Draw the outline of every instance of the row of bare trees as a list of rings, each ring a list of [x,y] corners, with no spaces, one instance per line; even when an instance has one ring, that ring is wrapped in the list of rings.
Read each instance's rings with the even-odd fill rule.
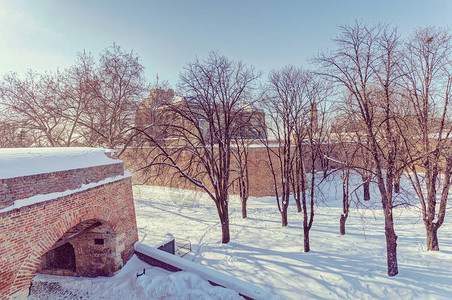
[[[5,75],[0,83],[0,108],[1,138],[0,142],[2,147],[44,146],[93,146],[116,147],[124,143],[127,137],[126,132],[133,126],[134,122],[136,109],[148,88],[144,78],[144,68],[140,62],[139,57],[132,52],[125,52],[118,45],[114,44],[102,51],[97,62],[90,54],[84,52],[78,53],[76,63],[67,70],[41,74],[31,71],[22,76],[15,73]]]
[[[388,275],[393,276],[398,273],[397,258],[397,239],[393,217],[393,208],[400,204],[394,202],[394,194],[399,190],[400,178],[404,172],[409,178],[420,202],[422,217],[426,229],[428,250],[438,250],[437,230],[444,221],[450,184],[451,160],[451,139],[452,121],[450,112],[451,106],[452,52],[451,35],[449,31],[430,27],[417,30],[405,43],[400,37],[396,29],[385,25],[369,26],[359,23],[349,26],[342,26],[340,35],[334,40],[337,48],[330,52],[322,54],[314,60],[321,66],[321,74],[339,87],[344,94],[342,105],[344,118],[352,119],[353,129],[347,133],[349,141],[356,143],[370,155],[371,161],[366,171],[371,173],[377,184],[381,198],[381,206],[385,219],[385,233],[387,245]],[[344,166],[363,170],[365,159],[356,162],[342,161]],[[346,132],[336,132],[342,136]]]
[[[287,216],[290,198],[294,198],[299,213],[303,212],[304,246],[304,252],[310,252],[309,237],[309,232],[312,227],[314,218],[314,203],[316,198],[317,178],[316,174],[318,161],[322,156],[322,146],[325,142],[327,136],[325,130],[328,89],[314,73],[291,66],[272,72],[265,87],[263,102],[268,114],[269,123],[267,127],[269,134],[264,142],[268,156],[268,163],[273,179],[275,190],[277,206],[281,214],[283,227],[288,225]]]
[[[333,161],[341,172],[343,195],[343,211],[340,217],[340,233],[345,234],[345,225],[350,209],[349,175],[355,171],[363,177],[364,201],[370,198],[369,185],[372,179],[378,187],[386,237],[388,276],[398,274],[397,253],[397,238],[393,216],[395,207],[408,204],[399,201],[400,179],[404,173],[411,181],[421,204],[422,216],[426,227],[428,250],[438,250],[437,231],[444,220],[450,181],[451,158],[450,153],[450,56],[449,32],[440,29],[428,28],[417,31],[407,42],[403,42],[395,29],[385,25],[369,26],[357,23],[351,26],[340,27],[341,33],[334,41],[338,49],[320,55],[313,60],[319,65],[319,71],[313,72],[290,66],[271,72],[257,97],[253,90],[259,75],[241,63],[232,62],[217,53],[212,53],[207,60],[189,63],[181,76],[181,91],[188,95],[177,102],[167,102],[164,106],[174,117],[154,126],[169,128],[169,136],[162,140],[157,139],[145,130],[137,129],[137,135],[145,135],[154,152],[146,168],[164,165],[175,168],[182,177],[209,194],[216,206],[222,227],[222,242],[229,242],[228,198],[232,184],[238,181],[243,207],[243,216],[246,217],[247,181],[247,143],[238,140],[240,130],[247,122],[242,122],[244,107],[264,107],[267,115],[266,135],[258,138],[267,148],[268,164],[272,174],[277,206],[281,214],[282,226],[286,226],[289,202],[292,197],[303,217],[304,239],[304,251],[309,251],[309,232],[313,225],[315,202],[319,196],[317,186],[328,174],[328,161]],[[331,111],[331,87],[336,88],[335,99],[340,109]],[[439,210],[435,207],[440,193]],[[323,177],[316,175],[323,168]],[[336,146],[335,154],[330,150]]]
[[[401,175],[405,174],[411,181],[421,205],[422,217],[426,228],[428,250],[438,250],[437,231],[444,220],[450,183],[451,160],[450,151],[450,134],[452,121],[450,115],[450,32],[441,29],[427,28],[416,31],[405,43],[395,29],[385,25],[369,26],[357,23],[351,26],[340,27],[341,33],[334,41],[337,48],[314,59],[320,69],[315,73],[291,66],[271,72],[259,97],[259,105],[266,108],[268,134],[261,141],[266,145],[269,167],[272,171],[277,205],[280,212],[283,226],[287,225],[287,210],[292,196],[303,216],[304,238],[304,250],[309,251],[309,232],[313,223],[317,186],[322,179],[316,176],[319,166],[325,166],[325,159],[330,159],[340,166],[343,180],[344,202],[341,218],[341,233],[345,233],[345,224],[349,211],[349,178],[352,170],[362,174],[365,200],[370,199],[369,184],[372,179],[378,188],[386,238],[388,275],[393,276],[398,273],[397,254],[397,238],[394,221],[394,208],[408,203],[397,202]],[[149,165],[161,164],[173,166],[187,179],[210,195],[216,205],[222,226],[223,242],[229,242],[228,200],[229,190],[234,180],[235,167],[231,163],[231,155],[240,156],[233,145],[234,136],[238,135],[237,126],[246,100],[254,104],[248,88],[259,77],[239,63],[234,63],[214,53],[205,62],[195,61],[181,75],[182,90],[191,97],[185,97],[182,104],[171,103],[166,106],[185,123],[172,122],[165,125],[174,129],[173,139],[183,144],[168,150],[162,148]],[[336,98],[341,109],[331,114],[328,101],[331,90],[328,83],[337,88]],[[334,143],[347,149],[332,158],[328,149]],[[182,169],[177,159],[182,156],[191,158]],[[344,123],[333,133],[333,124]],[[247,174],[242,167],[240,174]]]

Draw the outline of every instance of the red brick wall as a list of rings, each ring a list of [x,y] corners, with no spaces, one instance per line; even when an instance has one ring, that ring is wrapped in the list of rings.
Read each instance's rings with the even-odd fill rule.
[[[131,178],[127,178],[56,199],[24,207],[0,214],[0,299],[4,299],[27,290],[36,270],[40,263],[40,257],[48,251],[67,230],[81,222],[92,219],[96,219],[109,224],[117,235],[123,238],[122,242],[125,247],[121,254],[124,263],[133,255],[133,245],[138,239],[132,189],[131,184]]]
[[[146,149],[143,150],[130,148],[121,156],[126,169],[133,174],[133,182],[139,184],[143,183],[156,186],[164,186],[178,188],[199,190],[194,185],[178,175],[176,171],[172,168],[168,167],[162,172],[158,174],[152,171],[143,173],[137,170],[147,164],[153,157],[147,155]],[[268,155],[265,147],[253,147],[249,149],[249,163],[250,195],[259,197],[264,196],[275,196],[273,176],[268,165]],[[235,194],[239,194],[238,188],[234,185],[230,193]]]
[[[133,174],[133,180],[135,184],[144,184],[158,186],[164,186],[178,188],[199,190],[191,183],[179,175],[173,168],[169,167],[165,168],[162,172],[156,173],[152,168],[143,172],[138,170],[146,165],[152,160],[155,153],[150,155],[150,149],[139,149],[129,148],[122,154],[121,158],[124,162],[125,168]],[[265,147],[250,147],[248,157],[250,189],[250,195],[255,197],[270,196],[275,196],[275,186],[273,176],[269,167],[269,161],[267,151]],[[279,163],[277,157],[273,155],[272,160],[276,171],[277,181],[279,184],[280,178]],[[236,185],[233,185],[232,189],[230,190],[232,194],[240,194]],[[316,169],[321,170],[320,163],[316,161]],[[234,161],[232,157],[231,165],[231,169],[235,168]],[[272,149],[277,152],[277,147]],[[334,167],[333,162],[329,166]],[[236,176],[234,173],[230,176]]]
[[[115,163],[117,164],[104,165],[87,168],[83,168],[56,172],[33,175],[6,179],[0,179],[0,209],[12,204],[15,200],[27,198],[39,194],[45,194],[64,191],[78,188],[83,184],[101,181],[109,177],[114,176],[123,175],[123,163]]]

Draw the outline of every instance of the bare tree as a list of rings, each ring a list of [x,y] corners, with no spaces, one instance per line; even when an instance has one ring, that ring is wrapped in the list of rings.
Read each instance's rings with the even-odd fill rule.
[[[339,230],[341,235],[345,235],[346,222],[350,212],[351,197],[350,184],[350,176],[353,170],[359,170],[358,165],[362,158],[359,154],[361,148],[355,140],[357,135],[357,131],[355,125],[350,128],[350,124],[354,124],[354,115],[346,113],[343,113],[336,116],[334,124],[332,129],[337,152],[332,159],[337,164],[339,173],[342,180],[342,212],[340,217]]]
[[[276,139],[275,141],[266,139],[265,144],[267,151],[269,167],[273,177],[277,205],[281,215],[283,227],[288,225],[287,214],[291,190],[293,190],[298,212],[302,212],[301,198],[307,188],[306,183],[305,169],[303,165],[303,152],[302,141],[306,133],[306,126],[310,108],[307,98],[307,90],[306,77],[303,69],[289,66],[277,71],[273,71],[269,76],[265,101],[266,110],[271,122],[267,128]],[[292,139],[297,134],[300,147],[295,148]]]
[[[328,54],[321,54],[317,59],[324,70],[323,74],[349,91],[352,96],[352,113],[356,114],[365,131],[366,142],[373,161],[373,170],[381,196],[381,203],[385,221],[385,231],[387,250],[387,264],[389,276],[394,276],[398,273],[397,254],[397,236],[394,229],[393,212],[393,189],[395,165],[395,146],[394,130],[397,129],[392,112],[395,104],[393,100],[394,96],[393,91],[396,71],[398,39],[396,31],[380,25],[373,27],[368,27],[357,22],[352,26],[341,26],[341,35],[334,40],[338,48],[333,52]],[[380,122],[376,121],[378,116],[384,116]]]
[[[62,118],[65,122],[64,134],[65,142],[63,145],[68,147],[73,145],[94,146],[99,145],[99,135],[93,132],[87,124],[93,124],[86,120],[93,120],[92,107],[96,100],[92,91],[87,83],[94,72],[95,67],[95,63],[92,57],[84,52],[79,54],[75,64],[62,72],[58,71],[53,74],[46,74],[43,79],[55,95],[55,101],[58,104],[52,113],[56,114]]]
[[[252,101],[252,90],[254,81],[260,76],[253,69],[240,62],[234,62],[212,51],[205,61],[196,60],[192,63],[188,63],[180,77],[180,89],[188,96],[176,98],[176,100],[167,102],[160,108],[158,121],[150,126],[163,126],[167,131],[167,136],[163,139],[158,139],[145,129],[137,129],[142,138],[145,137],[153,147],[150,150],[150,160],[146,168],[169,167],[175,169],[177,174],[186,179],[189,183],[207,193],[213,201],[216,206],[222,229],[222,243],[228,243],[230,239],[229,228],[229,190],[232,184],[231,163],[234,134],[236,134],[237,125],[243,117],[243,104],[247,101]]]
[[[248,160],[249,152],[249,147],[250,141],[240,136],[236,136],[234,139],[235,149],[233,149],[232,153],[234,157],[235,168],[236,176],[235,181],[238,185],[239,195],[241,202],[242,214],[242,218],[247,218],[247,201],[249,197],[249,188],[250,188]]]
[[[95,63],[92,57],[84,52],[79,54],[75,65],[61,72],[41,74],[30,71],[23,76],[13,73],[5,76],[0,84],[0,95],[2,99],[2,110],[8,117],[8,122],[13,123],[28,139],[32,139],[35,146],[69,146],[76,145],[116,147],[127,139],[126,133],[134,124],[135,113],[138,103],[148,88],[143,75],[143,68],[138,57],[133,52],[127,53],[114,43],[102,53],[98,64]]]
[[[8,115],[8,122],[15,124],[18,129],[23,131],[32,139],[34,145],[49,146],[60,146],[65,144],[65,138],[66,120],[57,113],[58,105],[55,95],[44,80],[44,76],[31,71],[29,71],[22,77],[15,73],[5,75],[0,85],[1,98],[3,99],[3,112]]]
[[[250,190],[249,167],[249,149],[252,144],[265,138],[266,137],[265,116],[264,111],[246,102],[241,105],[241,116],[234,125],[233,134],[233,140],[232,155],[233,153],[232,169],[234,177],[233,182],[238,189],[241,202],[242,212],[242,218],[247,218],[247,201],[249,197]]]
[[[405,55],[401,69],[404,89],[403,95],[407,101],[410,110],[405,119],[413,130],[407,132],[402,136],[407,149],[406,163],[409,171],[408,175],[420,201],[423,221],[426,229],[427,241],[427,249],[433,251],[439,250],[437,232],[443,223],[445,218],[447,201],[451,182],[452,160],[451,142],[452,120],[450,116],[452,89],[452,63],[451,58],[452,50],[451,33],[447,30],[428,27],[416,31],[406,45],[405,50]],[[439,198],[439,208],[436,206]]]
[[[294,138],[297,149],[301,149],[306,148],[307,157],[297,157],[297,160],[306,160],[301,169],[301,178],[306,177],[307,185],[300,181],[302,195],[301,199],[303,214],[304,252],[310,252],[310,243],[309,234],[312,227],[315,213],[315,200],[319,198],[317,189],[320,183],[327,177],[324,172],[321,180],[316,174],[324,157],[324,150],[322,149],[325,145],[328,137],[327,114],[329,88],[327,84],[314,76],[312,73],[306,73],[306,79],[307,91],[306,98],[309,105],[308,117],[304,125],[306,134],[303,136],[296,134],[304,130],[297,130]],[[303,150],[297,150],[298,156],[303,154]],[[303,127],[300,123],[297,127]]]
[[[144,77],[144,68],[140,61],[140,58],[132,51],[128,53],[123,51],[118,45],[114,44],[104,50],[100,57],[99,62],[92,74],[88,74],[86,84],[93,95],[93,100],[90,104],[90,114],[83,119],[79,121],[82,125],[88,128],[93,132],[100,136],[99,143],[111,148],[124,144],[127,140],[127,132],[134,126],[135,114],[141,100],[149,89]]]
[[[269,165],[274,181],[277,205],[282,217],[282,226],[287,226],[288,222],[287,217],[290,195],[292,194],[296,202],[298,211],[303,214],[304,252],[310,252],[309,232],[312,227],[315,213],[314,206],[316,198],[316,191],[318,184],[316,174],[323,158],[322,147],[326,134],[326,93],[323,85],[314,77],[312,73],[292,66],[288,66],[278,71],[274,71],[270,74],[267,89],[266,104],[268,113],[272,121],[269,128],[276,141],[271,141],[267,139],[266,144]]]

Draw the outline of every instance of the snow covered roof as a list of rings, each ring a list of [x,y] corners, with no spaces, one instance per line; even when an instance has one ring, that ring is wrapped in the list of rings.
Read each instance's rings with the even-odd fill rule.
[[[63,148],[52,148],[0,148],[0,179],[4,179],[46,173],[83,168],[120,163],[122,160],[110,158],[107,154],[112,154],[115,150],[110,150],[98,148],[79,147]]]

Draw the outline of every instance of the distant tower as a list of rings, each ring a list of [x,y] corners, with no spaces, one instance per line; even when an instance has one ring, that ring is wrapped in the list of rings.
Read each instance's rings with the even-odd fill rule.
[[[316,101],[311,104],[310,119],[312,128],[317,128],[318,122],[318,113]]]
[[[166,101],[170,101],[174,96],[174,90],[172,89],[165,90],[159,87],[150,90],[149,97],[143,99],[141,104],[139,108],[136,113],[135,121],[136,127],[143,128],[150,124],[154,121],[155,115],[155,111],[160,105]]]

